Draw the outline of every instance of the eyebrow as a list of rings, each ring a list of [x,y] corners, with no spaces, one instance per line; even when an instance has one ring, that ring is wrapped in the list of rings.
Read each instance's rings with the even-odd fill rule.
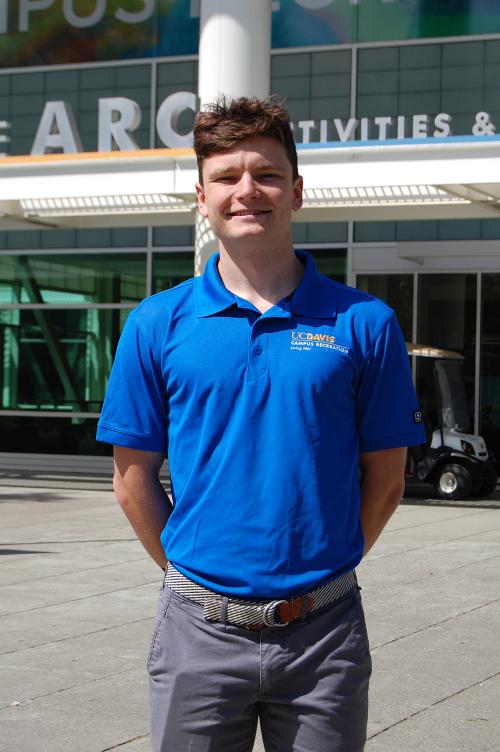
[[[271,171],[284,174],[286,173],[286,169],[270,162],[264,161],[266,162],[260,162],[253,166],[253,170],[254,169],[259,172]],[[239,166],[229,165],[227,167],[223,167],[215,169],[210,175],[210,178],[216,178],[239,170]]]

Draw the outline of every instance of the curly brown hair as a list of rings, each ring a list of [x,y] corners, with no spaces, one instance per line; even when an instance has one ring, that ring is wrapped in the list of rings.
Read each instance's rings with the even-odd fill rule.
[[[241,97],[232,100],[222,97],[196,116],[194,127],[194,147],[197,158],[200,182],[202,182],[202,166],[203,160],[215,153],[231,149],[246,139],[259,136],[268,136],[280,142],[284,147],[292,168],[293,181],[297,180],[298,174],[297,154],[292,131],[290,116],[280,100],[273,97],[262,99]]]

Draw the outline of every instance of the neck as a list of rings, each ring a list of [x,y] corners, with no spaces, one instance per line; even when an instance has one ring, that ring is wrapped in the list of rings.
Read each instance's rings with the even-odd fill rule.
[[[233,253],[222,245],[221,249],[218,270],[225,287],[235,294],[247,300],[263,313],[295,290],[303,275],[304,267],[296,257],[291,244],[287,250],[278,253],[262,249],[258,252],[254,251]]]

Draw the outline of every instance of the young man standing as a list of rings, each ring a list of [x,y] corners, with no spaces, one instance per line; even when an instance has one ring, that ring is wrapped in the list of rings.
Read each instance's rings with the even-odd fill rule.
[[[392,311],[380,301],[319,275],[309,254],[293,251],[291,215],[302,207],[302,187],[288,114],[276,102],[242,99],[217,104],[198,115],[195,126],[195,148],[199,164],[198,207],[220,240],[220,253],[210,258],[204,275],[147,299],[129,317],[118,349],[99,426],[98,439],[115,444],[115,491],[121,506],[151,557],[166,570],[148,662],[151,684],[151,736],[153,752],[251,752],[258,718],[268,752],[362,752],[366,740],[367,696],[371,664],[365,624],[354,569],[375,542],[399,502],[403,489],[405,447],[424,441],[404,343]],[[171,472],[173,508],[160,483],[159,470],[167,453]]]

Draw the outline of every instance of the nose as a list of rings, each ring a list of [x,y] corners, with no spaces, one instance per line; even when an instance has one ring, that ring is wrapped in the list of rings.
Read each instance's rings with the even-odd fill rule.
[[[241,176],[239,181],[237,185],[237,194],[238,198],[249,198],[254,196],[258,194],[259,190],[258,185],[250,172],[245,171]]]

